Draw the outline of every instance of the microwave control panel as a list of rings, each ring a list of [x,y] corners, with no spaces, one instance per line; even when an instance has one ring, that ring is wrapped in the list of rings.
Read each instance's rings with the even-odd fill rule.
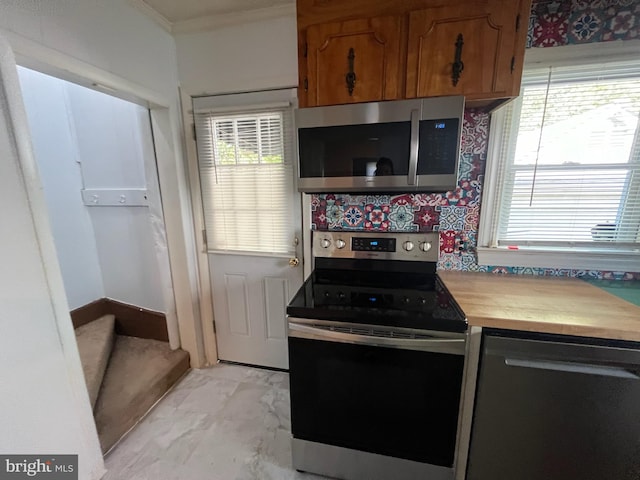
[[[429,120],[420,122],[420,145],[418,165],[418,175],[433,174],[448,174],[455,173],[456,160],[459,153],[459,130],[460,124],[458,118],[451,118],[447,119]]]

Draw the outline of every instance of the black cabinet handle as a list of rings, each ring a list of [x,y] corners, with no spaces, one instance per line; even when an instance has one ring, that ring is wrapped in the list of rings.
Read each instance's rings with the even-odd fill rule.
[[[461,59],[462,53],[462,48],[464,44],[462,32],[457,37],[455,45],[455,52],[454,61],[452,67],[452,82],[454,87],[457,86],[459,79],[461,74],[464,69],[464,64]]]
[[[356,79],[356,75],[354,71],[354,65],[355,53],[353,48],[349,48],[349,53],[347,58],[348,60],[349,70],[345,77],[348,91],[350,96],[352,96],[355,87]]]

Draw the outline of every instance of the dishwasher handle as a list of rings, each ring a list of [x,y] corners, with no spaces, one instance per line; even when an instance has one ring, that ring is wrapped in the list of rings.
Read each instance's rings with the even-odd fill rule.
[[[504,361],[505,365],[512,367],[556,371],[561,372],[585,374],[639,380],[640,376],[633,372],[621,367],[583,363],[540,360],[514,358],[506,357]]]
[[[627,342],[623,344],[619,342],[609,342],[603,339],[600,344],[580,343],[573,341],[567,341],[561,336],[552,337],[548,336],[543,339],[508,337],[489,334],[483,341],[483,352],[488,355],[514,359],[524,359],[538,362],[565,363],[610,367],[618,367],[632,371],[640,370],[640,344]]]

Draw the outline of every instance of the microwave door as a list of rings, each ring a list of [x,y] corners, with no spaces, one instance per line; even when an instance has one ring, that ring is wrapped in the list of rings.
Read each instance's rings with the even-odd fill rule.
[[[298,190],[306,192],[389,192],[442,191],[455,187],[457,170],[457,154],[453,153],[459,151],[459,136],[464,103],[464,97],[444,97],[440,98],[380,102],[299,109],[295,112],[298,135],[299,172]]]
[[[406,187],[409,164],[410,134],[410,120],[399,122],[321,127],[299,130],[300,177],[307,187],[316,187],[326,191],[338,191],[337,188],[353,189],[358,187],[368,189],[372,187],[387,188],[399,188]]]

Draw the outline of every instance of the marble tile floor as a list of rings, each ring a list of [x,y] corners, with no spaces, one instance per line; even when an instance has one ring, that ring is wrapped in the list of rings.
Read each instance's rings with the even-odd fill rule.
[[[288,374],[243,366],[221,364],[207,369],[191,370],[105,458],[107,472],[103,480],[323,480],[324,477],[296,472],[291,465],[290,418]]]

